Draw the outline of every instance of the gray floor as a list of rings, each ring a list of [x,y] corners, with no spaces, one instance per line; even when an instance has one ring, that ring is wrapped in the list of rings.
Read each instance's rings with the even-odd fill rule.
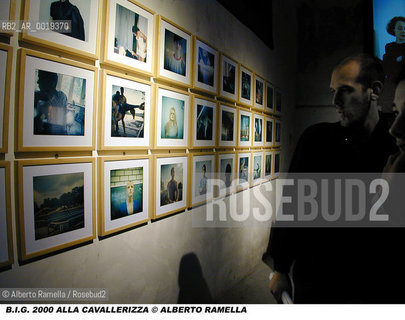
[[[275,304],[276,302],[268,287],[269,283],[269,275],[271,271],[270,267],[266,264],[264,262],[260,262],[252,272],[224,294],[217,302],[220,304]]]

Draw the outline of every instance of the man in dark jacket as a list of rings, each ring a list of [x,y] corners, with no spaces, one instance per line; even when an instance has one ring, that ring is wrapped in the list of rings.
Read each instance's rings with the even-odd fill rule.
[[[340,119],[338,123],[322,123],[311,126],[302,134],[295,151],[289,171],[297,173],[330,173],[381,172],[389,155],[395,151],[395,142],[388,134],[389,125],[378,109],[377,100],[382,90],[384,77],[381,64],[378,59],[365,55],[355,55],[345,59],[334,68],[331,79],[330,87],[333,94],[333,101]],[[270,288],[277,298],[285,290],[290,290],[291,286],[288,275],[293,264],[294,303],[357,303],[370,301],[367,290],[371,293],[370,287],[376,279],[372,277],[372,242],[376,231],[369,228],[293,228],[272,228],[268,251],[274,260],[275,275],[270,283]]]

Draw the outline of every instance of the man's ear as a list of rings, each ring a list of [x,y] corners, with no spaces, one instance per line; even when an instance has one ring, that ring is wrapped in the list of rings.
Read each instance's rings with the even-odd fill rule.
[[[376,98],[377,98],[381,95],[383,88],[384,85],[383,84],[381,81],[376,80],[371,84],[372,94]]]

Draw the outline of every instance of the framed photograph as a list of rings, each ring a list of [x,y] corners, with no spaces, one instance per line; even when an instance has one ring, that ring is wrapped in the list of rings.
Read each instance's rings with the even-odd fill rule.
[[[218,78],[218,58],[219,56],[218,51],[195,36],[193,36],[194,51],[193,76],[193,87],[200,90],[213,94],[217,94],[218,88],[217,84]]]
[[[274,151],[273,155],[274,157],[274,166],[273,177],[275,177],[279,176],[280,172],[280,168],[281,164],[280,162],[281,152],[279,151]]]
[[[259,76],[255,74],[254,78],[255,80],[255,87],[254,85],[255,90],[254,93],[255,91],[254,107],[261,110],[264,110],[266,102],[265,99],[265,83],[264,79]]]
[[[155,206],[154,219],[159,218],[186,209],[188,203],[187,199],[188,189],[188,158],[185,154],[181,156],[163,157],[155,156],[155,166],[156,170],[155,177]]]
[[[191,145],[198,148],[203,147],[215,147],[216,143],[216,133],[215,129],[217,128],[216,117],[217,119],[217,101],[198,96],[193,96],[192,124],[192,134]]]
[[[237,191],[246,189],[250,187],[251,177],[251,154],[252,153],[248,152],[237,153]]]
[[[95,238],[95,198],[93,194],[95,183],[95,160],[90,158],[51,160],[25,160],[17,161],[18,179],[19,226],[20,234],[20,259],[25,260],[67,248],[91,240]]]
[[[274,113],[274,93],[274,89],[273,85],[269,82],[266,82],[266,107],[265,111],[269,113]]]
[[[239,103],[250,107],[253,106],[253,100],[254,102],[253,93],[253,72],[241,65],[240,64],[239,81],[239,92],[238,101]]]
[[[0,1],[0,21],[15,20],[15,14],[16,0],[4,0]],[[2,26],[0,26],[0,35],[5,36],[12,36],[14,32],[10,32],[6,30],[3,30]]]
[[[102,118],[103,120],[101,144],[100,149],[135,149],[149,147],[150,143],[151,113],[151,108],[152,84],[142,80],[108,71],[104,71],[103,76],[103,91],[104,95],[102,105]]]
[[[254,113],[253,116],[254,127],[253,128],[254,131],[253,136],[253,146],[256,147],[263,147],[264,143],[264,131],[265,133],[264,126],[264,116]]]
[[[265,146],[268,147],[274,146],[274,138],[273,140],[274,134],[274,119],[270,117],[265,117]]]
[[[263,181],[264,173],[263,166],[264,160],[262,151],[258,152],[252,152],[252,185],[256,185],[259,184]]]
[[[104,56],[103,63],[109,64],[115,66],[131,71],[137,70],[152,76],[153,51],[154,41],[154,12],[132,0],[108,0],[106,7],[107,15],[105,27],[106,39],[105,37]]]
[[[13,243],[12,230],[11,207],[11,184],[10,177],[10,163],[6,161],[0,161],[0,268],[11,265],[14,261],[13,256]]]
[[[155,147],[160,148],[176,147],[181,148],[187,148],[188,142],[189,109],[189,95],[178,90],[173,89],[169,90],[162,87],[157,87],[157,99],[158,99],[156,115],[156,139]]]
[[[6,153],[8,150],[8,142],[9,120],[10,90],[11,92],[11,74],[13,50],[12,47],[2,44],[0,44],[0,153]]]
[[[21,60],[18,102],[16,112],[16,116],[18,120],[18,142],[17,147],[18,151],[94,150],[95,138],[94,130],[95,126],[95,114],[97,79],[97,69],[94,67],[63,59],[23,49],[21,53]]]
[[[149,199],[150,187],[149,180],[150,176],[149,156],[140,156],[136,157],[126,157],[125,159],[117,157],[106,158],[102,157],[99,158],[99,182],[100,202],[99,206],[101,214],[99,217],[99,235],[103,236],[127,229],[146,222],[149,220]]]
[[[220,67],[219,90],[219,95],[224,98],[228,99],[232,101],[237,101],[237,83],[238,67],[238,63],[227,56],[221,53],[220,58]]]
[[[24,11],[23,20],[37,22],[39,22],[37,27],[21,33],[22,40],[65,53],[77,55],[96,60],[98,57],[99,28],[101,11],[101,2],[97,0],[90,0],[86,1],[78,0],[63,1],[53,0],[24,0]],[[44,28],[49,29],[50,23],[55,20],[72,20],[69,32],[43,31]]]
[[[271,179],[273,174],[273,152],[271,151],[265,151],[264,154],[264,179],[267,180]]]
[[[232,193],[236,191],[236,180],[235,176],[236,162],[236,157],[235,153],[231,152],[224,152],[217,155],[217,172],[218,176],[217,177],[220,181],[218,189],[218,196],[220,197],[225,196]]]
[[[238,147],[251,147],[252,143],[252,113],[248,111],[243,110],[239,108],[238,110],[239,118],[239,130]]]
[[[224,104],[220,104],[219,111],[219,119],[218,138],[219,140],[218,145],[221,147],[235,147],[237,139],[237,110],[234,106]]]
[[[187,31],[174,23],[159,15],[159,33],[158,44],[159,42],[157,77],[175,82],[181,85],[191,86],[191,62],[192,58],[191,49],[191,34]]]
[[[281,142],[281,121],[277,119],[275,119],[275,135],[274,140],[275,142],[275,146],[280,146]]]
[[[277,89],[276,91],[275,100],[276,100],[275,105],[275,112],[277,115],[281,114],[282,106],[282,96],[281,91]]]
[[[191,193],[191,206],[202,204],[209,201],[213,198],[213,186],[212,182],[215,177],[215,157],[214,153],[203,155],[197,155],[193,154],[191,155],[192,163],[191,186],[192,184]]]

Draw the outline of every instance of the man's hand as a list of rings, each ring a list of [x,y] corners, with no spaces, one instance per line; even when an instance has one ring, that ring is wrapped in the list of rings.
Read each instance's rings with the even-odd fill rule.
[[[281,304],[281,296],[283,291],[286,291],[291,297],[292,295],[292,287],[290,279],[287,274],[276,272],[275,272],[271,280],[270,281],[269,287],[277,302]]]

